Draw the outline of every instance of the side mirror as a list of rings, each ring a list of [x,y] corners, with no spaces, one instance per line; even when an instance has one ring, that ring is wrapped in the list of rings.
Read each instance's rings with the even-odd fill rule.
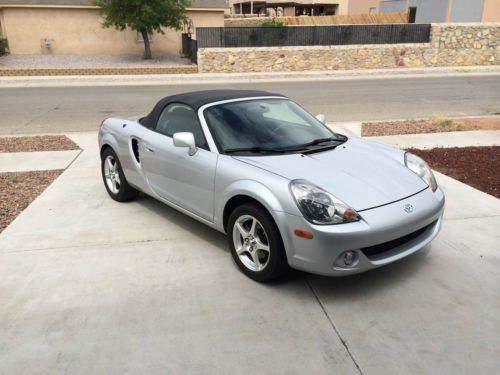
[[[326,118],[324,114],[318,114],[316,117],[316,119],[320,121],[321,123],[325,124]]]
[[[188,153],[191,157],[192,156],[197,153],[197,148],[195,142],[194,136],[192,133],[188,132],[178,132],[180,133],[175,133],[173,136],[173,142],[175,147],[187,147],[188,149]]]

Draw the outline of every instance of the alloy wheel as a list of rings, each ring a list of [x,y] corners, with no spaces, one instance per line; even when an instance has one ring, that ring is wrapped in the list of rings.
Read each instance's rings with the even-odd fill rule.
[[[250,215],[241,215],[235,222],[233,228],[233,239],[234,247],[239,258],[243,265],[250,270],[256,272],[262,271],[267,267],[270,257],[270,249],[269,240],[265,230],[261,223],[254,217]]]
[[[104,174],[107,185],[112,194],[118,194],[120,190],[121,184],[119,171],[119,167],[115,159],[112,155],[108,155],[105,160],[104,165]]]

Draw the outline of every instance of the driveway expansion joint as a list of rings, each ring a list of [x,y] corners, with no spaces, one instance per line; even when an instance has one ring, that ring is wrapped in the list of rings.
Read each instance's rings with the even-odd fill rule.
[[[307,284],[314,297],[318,303],[324,314],[334,331],[337,336],[346,350],[349,356],[356,367],[360,375],[363,375],[363,371],[362,371],[349,346],[346,340],[342,335],[334,322],[329,315],[324,305],[316,292],[309,281],[308,277],[305,277],[306,284]]]
[[[92,243],[86,243],[78,245],[66,246],[43,247],[39,248],[32,248],[17,250],[12,250],[0,251],[0,256],[4,254],[10,254],[23,253],[43,251],[64,250],[68,250],[79,249],[83,248],[105,246],[109,246],[124,245],[122,246],[131,245],[144,244],[164,242],[173,241],[178,240],[178,238],[173,239],[171,238],[163,238],[159,239],[147,240],[149,239],[141,240],[134,240],[122,242],[114,242]]]
[[[82,149],[80,149],[78,153],[68,165],[65,169],[66,170],[70,168],[74,163],[82,154],[85,151]]]

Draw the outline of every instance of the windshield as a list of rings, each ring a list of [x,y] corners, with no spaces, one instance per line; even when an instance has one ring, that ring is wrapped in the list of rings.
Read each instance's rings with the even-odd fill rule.
[[[337,135],[295,103],[286,99],[259,99],[233,102],[210,107],[204,112],[205,117],[215,141],[222,152],[226,153],[237,152],[283,152],[288,151],[293,152],[313,147],[325,147],[324,143],[346,141],[342,137]]]

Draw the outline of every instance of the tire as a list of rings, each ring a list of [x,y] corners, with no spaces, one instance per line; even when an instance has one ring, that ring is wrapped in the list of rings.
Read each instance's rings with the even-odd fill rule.
[[[126,202],[135,199],[140,192],[129,185],[126,179],[120,162],[115,152],[110,148],[106,148],[103,153],[101,159],[101,171],[104,184],[107,191],[111,198],[119,202]]]
[[[234,260],[240,269],[245,275],[254,280],[260,282],[267,282],[278,278],[286,274],[289,268],[283,243],[279,230],[270,214],[263,208],[256,204],[247,203],[236,208],[231,214],[229,218],[227,230],[229,247]]]

